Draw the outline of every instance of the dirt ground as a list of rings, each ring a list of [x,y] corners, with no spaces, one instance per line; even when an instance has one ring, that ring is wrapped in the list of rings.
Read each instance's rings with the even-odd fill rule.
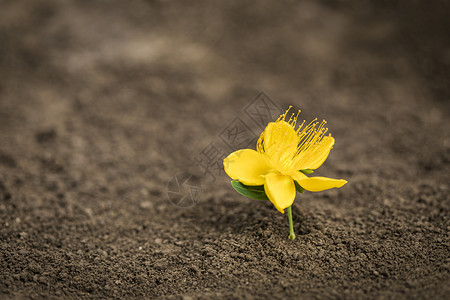
[[[0,12],[0,299],[112,298],[203,299],[450,299],[450,89],[450,6],[448,1],[339,1],[244,1],[61,1],[57,0],[13,1],[2,0]],[[229,134],[236,121],[249,130],[248,141],[262,131],[247,109],[258,109],[263,98],[279,108],[301,108],[303,119],[324,118],[337,142],[328,160],[316,173],[323,176],[346,179],[349,183],[340,189],[297,195],[293,211],[297,238],[290,242],[287,216],[279,213],[270,203],[241,197],[231,187],[230,180],[216,164],[236,146]]]

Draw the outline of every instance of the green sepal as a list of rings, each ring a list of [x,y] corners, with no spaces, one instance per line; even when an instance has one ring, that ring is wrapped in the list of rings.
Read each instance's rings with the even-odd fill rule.
[[[240,194],[246,197],[258,200],[269,200],[264,190],[264,185],[256,186],[251,186],[245,185],[240,182],[237,180],[232,180],[231,183],[232,187]]]
[[[310,169],[304,169],[299,171],[302,172],[302,173],[308,175],[306,174],[310,174],[314,172],[314,170]]]
[[[294,180],[295,187],[297,191],[297,192],[302,193],[304,193],[305,189],[304,188],[300,186],[296,180]]]

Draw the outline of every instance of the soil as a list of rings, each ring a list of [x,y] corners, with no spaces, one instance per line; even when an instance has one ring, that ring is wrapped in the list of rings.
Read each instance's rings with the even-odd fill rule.
[[[34,1],[1,1],[0,30],[0,299],[114,298],[201,299],[299,299],[324,298],[450,299],[450,124],[449,115],[450,43],[450,8],[447,1],[338,1],[267,1],[250,3],[241,1]],[[293,210],[297,239],[290,241],[287,216],[279,213],[269,202],[246,199],[232,189],[229,178],[219,169],[202,169],[206,150],[216,149],[217,162],[233,150],[224,144],[224,134],[237,116],[256,136],[262,131],[244,110],[263,96],[280,108],[301,108],[303,119],[324,118],[337,142],[327,162],[313,174],[349,180],[343,188],[317,193],[298,194]]]

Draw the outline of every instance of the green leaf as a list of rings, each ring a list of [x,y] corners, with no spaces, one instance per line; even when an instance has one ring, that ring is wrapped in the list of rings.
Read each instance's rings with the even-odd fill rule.
[[[295,187],[297,191],[297,192],[302,193],[304,193],[305,189],[304,188],[300,186],[296,180],[294,180]]]
[[[251,186],[245,185],[240,182],[237,180],[233,180],[232,179],[231,184],[236,191],[240,194],[246,197],[258,200],[269,200],[264,190],[264,186],[263,185],[257,186]]]
[[[300,170],[300,172],[302,172],[304,174],[310,174],[314,172],[314,170],[310,169],[303,169],[305,170]]]

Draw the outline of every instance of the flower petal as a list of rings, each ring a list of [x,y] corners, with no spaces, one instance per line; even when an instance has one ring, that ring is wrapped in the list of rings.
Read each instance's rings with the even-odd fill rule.
[[[299,140],[298,136],[293,126],[284,120],[280,120],[278,121],[269,123],[259,138],[257,148],[259,153],[265,153],[276,167],[280,167],[288,161],[291,161],[297,150],[297,147]]]
[[[321,191],[333,188],[339,188],[343,186],[343,185],[347,183],[347,181],[342,179],[333,179],[325,177],[309,177],[309,178],[305,175],[299,172],[296,172],[300,174],[299,175],[294,177],[301,186],[302,187],[306,190],[310,191],[315,192]]]
[[[325,136],[319,143],[306,151],[299,154],[296,159],[296,170],[311,169],[316,169],[320,167],[324,162],[327,158],[335,142],[334,138],[330,136]]]
[[[248,149],[242,149],[244,150],[239,150],[232,153],[226,158],[224,160],[224,169],[228,176],[241,182],[246,185],[263,185],[265,181],[264,177],[261,175],[265,175],[273,169],[269,166],[264,156],[254,150]]]
[[[295,198],[296,192],[295,186],[293,180],[290,176],[281,175],[277,173],[270,173],[265,176],[265,182],[264,186],[266,194],[277,210],[284,214],[284,210],[293,204]]]

